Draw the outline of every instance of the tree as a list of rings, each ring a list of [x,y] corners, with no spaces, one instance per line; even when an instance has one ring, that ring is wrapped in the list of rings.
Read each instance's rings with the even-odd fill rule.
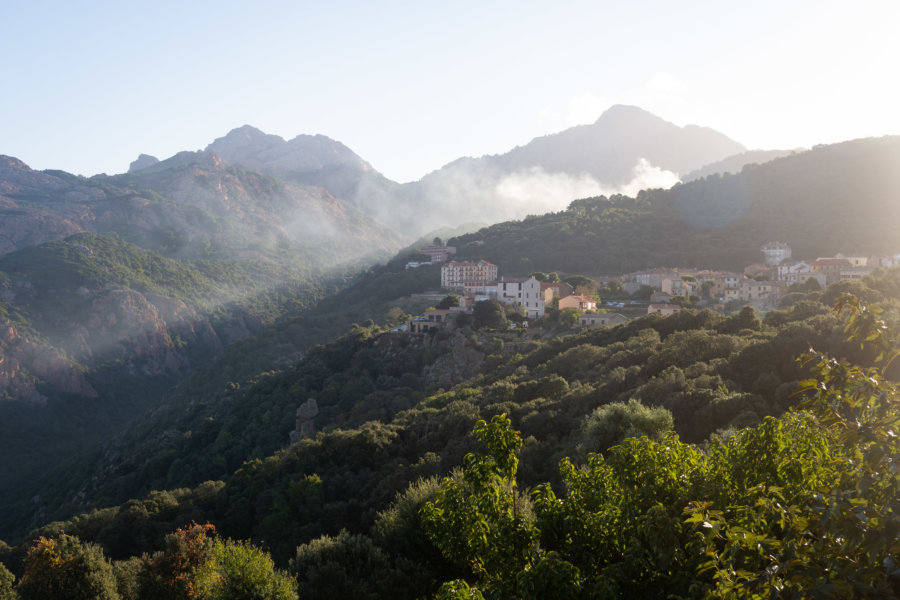
[[[356,598],[364,600],[403,597],[400,592],[404,583],[402,575],[393,569],[390,556],[372,542],[371,538],[342,530],[337,536],[323,536],[297,548],[295,557],[290,561],[290,567],[299,579],[299,591],[302,598],[310,600],[341,600],[345,598]]]
[[[900,489],[900,442],[895,433],[900,425],[900,391],[895,383],[884,379],[884,374],[900,356],[897,335],[880,317],[881,309],[864,305],[858,298],[844,295],[836,301],[836,310],[850,312],[844,330],[848,341],[858,345],[872,358],[872,366],[855,365],[812,350],[801,359],[814,376],[800,384],[807,398],[801,406],[809,416],[805,433],[794,432],[786,442],[760,449],[770,455],[803,446],[803,435],[812,437],[817,448],[800,448],[805,459],[792,463],[778,458],[779,470],[768,471],[766,481],[749,490],[739,502],[692,502],[685,512],[695,532],[702,535],[702,549],[707,559],[702,570],[712,574],[714,585],[708,586],[708,597],[756,598],[761,591],[777,589],[783,597],[896,597],[900,592],[900,572],[895,558],[900,552],[900,517],[895,508]],[[795,490],[775,478],[792,473],[806,484]]]
[[[537,549],[538,532],[524,507],[516,486],[517,454],[523,444],[518,432],[511,428],[509,419],[504,415],[495,415],[489,423],[483,420],[477,422],[474,429],[476,437],[486,448],[487,454],[466,454],[462,477],[446,477],[433,499],[422,508],[422,523],[427,535],[452,563],[468,566],[480,585],[505,597],[517,597],[517,576],[533,563]],[[466,590],[468,586],[458,583],[453,587]]]
[[[505,311],[503,305],[494,300],[484,300],[475,303],[473,310],[473,315],[475,327],[480,328],[486,328],[505,329],[508,323]]]
[[[646,436],[655,441],[661,441],[665,435],[673,430],[674,424],[671,412],[663,407],[647,407],[632,398],[628,403],[616,402],[599,407],[588,418],[583,428],[585,447],[590,451],[604,451],[626,438]]]
[[[152,597],[158,597],[176,600],[189,600],[202,598],[212,573],[209,567],[213,556],[215,527],[209,523],[201,525],[194,523],[188,527],[180,528],[166,538],[166,549],[154,555],[148,562],[142,587],[143,594]]]
[[[24,571],[18,587],[19,594],[23,600],[119,600],[119,596],[112,566],[105,557],[101,548],[95,544],[83,542],[75,537],[63,534],[57,537],[50,538],[40,537],[29,550],[24,565]]]
[[[14,575],[0,562],[0,600],[16,600],[18,596],[13,587],[15,579]]]
[[[732,334],[747,329],[757,331],[761,330],[762,322],[753,306],[745,306],[736,314],[732,315],[718,326],[717,329],[720,333]]]
[[[209,580],[208,589],[204,597],[210,600],[298,600],[294,578],[276,569],[270,556],[266,553],[245,541],[241,542],[216,540],[213,550],[212,567],[214,574]]]
[[[410,317],[403,309],[397,306],[393,306],[386,311],[385,316],[385,322],[389,325],[396,325],[405,321]]]
[[[563,281],[571,285],[577,294],[589,296],[593,296],[597,293],[598,287],[597,283],[593,280],[583,275],[571,275],[563,279]]]
[[[297,600],[297,595],[293,578],[275,569],[271,556],[246,542],[217,539],[214,526],[210,524],[199,525],[195,523],[168,536],[166,549],[148,559],[141,587],[141,597],[173,599],[230,600]]]
[[[637,290],[632,294],[632,298],[647,301],[649,301],[654,290],[651,286],[645,285],[641,285],[638,290]]]
[[[458,307],[460,303],[460,298],[457,294],[453,293],[449,293],[439,302],[436,308],[445,310],[454,307]]]
[[[568,328],[572,328],[578,321],[578,317],[583,313],[575,308],[567,308],[559,311],[558,322],[561,327]]]

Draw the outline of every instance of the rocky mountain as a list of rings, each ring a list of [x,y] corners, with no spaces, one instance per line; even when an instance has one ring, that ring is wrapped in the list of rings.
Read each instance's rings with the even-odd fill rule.
[[[398,248],[400,237],[375,223],[363,213],[318,187],[284,182],[250,170],[228,165],[212,152],[185,152],[129,174],[84,178],[57,171],[36,172],[13,157],[0,157],[0,254],[85,231],[113,235],[167,255],[188,258],[239,258],[250,254],[276,261],[279,249],[294,246],[316,251],[321,246],[328,248],[314,259],[329,264],[359,259],[371,252],[391,253]],[[351,237],[354,244],[345,243]]]
[[[593,124],[574,127],[553,135],[543,136],[501,155],[458,159],[416,182],[401,185],[386,178],[346,146],[323,135],[300,135],[288,141],[245,125],[212,142],[205,150],[229,164],[244,167],[285,181],[320,187],[411,239],[443,226],[454,226],[469,222],[498,222],[563,208],[571,199],[620,191],[633,194],[647,187],[669,187],[683,174],[745,150],[742,145],[711,129],[692,125],[679,127],[636,107],[614,105]],[[156,167],[151,156],[141,155],[129,172],[135,175]]]
[[[383,209],[391,205],[391,197],[397,192],[399,185],[380,174],[368,163],[343,144],[322,135],[300,135],[288,141],[276,135],[266,134],[250,125],[245,125],[212,142],[206,149],[231,164],[244,166],[285,180],[324,188],[331,194],[373,215],[380,215],[385,223],[393,222]]]

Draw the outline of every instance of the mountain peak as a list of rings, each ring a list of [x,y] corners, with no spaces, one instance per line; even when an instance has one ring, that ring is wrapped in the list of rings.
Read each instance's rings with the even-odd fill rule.
[[[644,109],[634,105],[616,104],[611,106],[601,114],[597,121],[613,119],[636,118],[649,118],[656,121],[663,121],[663,119]]]
[[[154,156],[142,153],[138,157],[135,161],[131,162],[129,166],[128,173],[132,173],[152,166],[160,162],[158,158]]]
[[[0,155],[0,172],[9,171],[33,171],[29,166],[19,159],[8,155]]]
[[[228,134],[213,141],[206,149],[222,156],[226,156],[235,153],[243,154],[259,152],[263,150],[285,144],[285,140],[279,136],[265,133],[249,124],[231,130]]]

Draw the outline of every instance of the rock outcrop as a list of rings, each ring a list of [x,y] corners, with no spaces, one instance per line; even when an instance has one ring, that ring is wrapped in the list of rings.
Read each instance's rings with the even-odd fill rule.
[[[319,414],[317,402],[314,398],[310,398],[296,409],[296,415],[295,430],[290,431],[290,442],[293,444],[305,439],[309,439],[313,437],[316,431],[314,418]]]
[[[97,397],[97,392],[86,379],[82,370],[55,348],[34,341],[21,333],[13,323],[4,317],[0,317],[0,399],[16,399],[27,403],[42,404],[47,402],[46,392],[50,389],[58,393],[88,397]]]
[[[141,153],[135,161],[131,162],[129,166],[128,173],[132,173],[152,166],[158,163],[159,159],[154,156]]]

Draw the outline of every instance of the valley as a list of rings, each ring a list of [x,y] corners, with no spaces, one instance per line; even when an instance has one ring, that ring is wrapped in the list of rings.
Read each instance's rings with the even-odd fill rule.
[[[815,380],[828,381],[848,399],[857,397],[828,369],[847,368],[846,382],[863,372],[885,398],[895,398],[900,361],[892,361],[900,312],[900,232],[899,137],[869,138],[787,152],[756,153],[708,128],[675,126],[635,107],[616,106],[594,123],[533,140],[504,154],[457,160],[415,182],[393,183],[343,144],[320,135],[287,140],[244,125],[199,150],[161,160],[143,154],[125,174],[88,177],[33,169],[12,157],[0,157],[0,497],[0,563],[27,582],[27,550],[52,538],[109,558],[117,593],[147,597],[200,572],[166,579],[180,544],[198,544],[221,560],[236,539],[271,562],[267,577],[304,597],[427,597],[466,585],[499,597],[550,597],[547,585],[592,598],[605,586],[621,595],[670,588],[687,597],[728,573],[724,538],[706,537],[693,524],[706,522],[724,537],[752,529],[773,548],[795,539],[747,516],[782,500],[798,523],[812,523],[820,511],[803,499],[839,489],[881,512],[889,502],[868,489],[891,490],[896,477],[864,460],[856,471],[843,426],[857,418],[886,450],[872,461],[894,461],[897,453],[888,436],[895,409],[817,408]],[[442,266],[418,250],[436,243],[455,250],[449,261],[488,261],[500,271],[496,282],[466,280],[442,286]],[[809,270],[778,257],[766,273],[745,271],[771,240],[785,240]],[[823,273],[837,254],[881,258],[852,280]],[[506,280],[550,290],[537,311],[496,291]],[[625,193],[642,163],[685,180]],[[628,316],[590,328],[580,317],[604,317],[603,301],[619,303]],[[860,556],[861,549],[826,546],[830,524],[818,522],[822,555]],[[317,412],[300,437],[296,410],[312,398]],[[441,326],[410,332],[416,315],[441,315]],[[467,310],[434,310],[472,288]],[[766,298],[753,286],[783,275],[786,279]],[[511,177],[520,179],[528,195],[504,198]],[[758,559],[735,538],[727,538],[747,565]],[[672,314],[640,314],[659,296]],[[844,362],[797,361],[811,350]],[[667,286],[648,283],[654,271],[670,274]],[[847,510],[838,494],[828,501],[842,516]],[[566,295],[588,302],[566,310]],[[854,316],[833,312],[842,301]],[[706,569],[702,555],[721,561]],[[872,567],[859,580],[878,578]]]

